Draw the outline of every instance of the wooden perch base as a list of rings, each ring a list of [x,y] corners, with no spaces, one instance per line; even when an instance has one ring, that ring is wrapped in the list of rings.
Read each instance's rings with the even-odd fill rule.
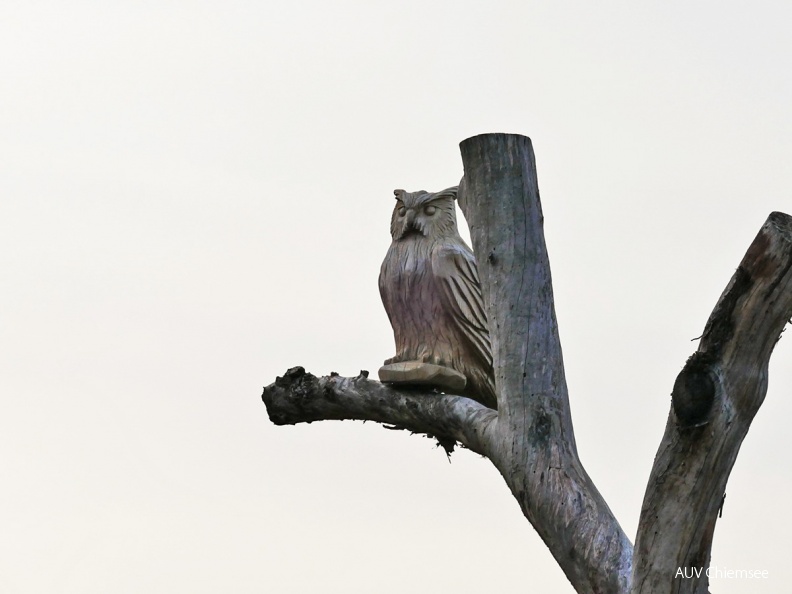
[[[396,386],[422,386],[430,388],[434,387],[441,391],[458,394],[464,390],[467,382],[464,375],[451,368],[419,361],[406,361],[387,365],[379,369],[378,374],[381,381]]]
[[[697,351],[688,360],[673,386],[671,410],[646,491],[634,548],[580,462],[575,443],[555,311],[532,146],[528,137],[489,133],[468,139],[460,145],[465,173],[459,192],[459,203],[468,222],[479,262],[482,290],[491,337],[498,411],[467,398],[414,387],[401,389],[368,379],[366,371],[351,379],[336,375],[316,377],[297,366],[265,388],[262,396],[272,422],[279,425],[335,419],[369,420],[435,437],[449,451],[457,442],[489,458],[501,473],[527,519],[531,522],[578,593],[615,594],[704,594],[708,589],[706,576],[715,524],[729,475],[742,442],[767,390],[769,357],[783,329],[792,316],[792,216],[773,212],[751,245],[708,320]],[[695,579],[675,579],[680,568],[694,569]]]

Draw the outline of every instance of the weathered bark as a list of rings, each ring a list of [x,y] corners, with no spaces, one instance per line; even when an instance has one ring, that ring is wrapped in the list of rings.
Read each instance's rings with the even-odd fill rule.
[[[335,375],[317,378],[300,367],[294,367],[264,389],[262,397],[272,422],[281,425],[327,420],[359,420],[380,422],[396,429],[402,429],[434,437],[450,453],[456,442],[481,455],[489,456],[492,449],[494,427],[497,416],[495,411],[466,397],[403,389],[397,390],[379,382],[367,379],[368,372],[362,372],[358,377],[348,378]]]
[[[706,592],[707,584],[703,571],[708,566],[714,526],[728,476],[747,430],[766,393],[769,356],[792,312],[792,217],[774,212],[755,239],[708,321],[698,349],[690,358],[674,384],[671,413],[646,492],[635,550],[579,461],[569,408],[532,147],[528,137],[491,133],[468,139],[460,144],[465,171],[458,200],[470,227],[490,330],[498,405],[497,411],[464,397],[417,390],[395,389],[367,379],[364,373],[354,379],[333,375],[319,379],[295,367],[264,390],[263,398],[272,421],[279,425],[330,419],[362,419],[433,436],[449,451],[457,442],[490,459],[501,473],[525,515],[542,538],[578,593],[592,594]],[[700,568],[703,579],[675,579],[677,568]]]
[[[634,559],[633,592],[644,594],[706,592],[708,587],[706,570],[709,566],[714,528],[728,478],[751,422],[763,401],[767,390],[770,355],[792,313],[792,217],[781,213],[772,213],[751,245],[708,320],[697,351],[690,357],[676,380],[672,394],[672,405],[665,432],[654,463],[641,512]],[[680,568],[695,577],[691,579],[674,578]]]
[[[543,231],[543,223],[532,144],[526,136],[489,134],[470,138],[460,144],[465,172],[460,204],[470,228],[474,251],[477,255],[485,305],[490,327],[499,411],[497,449],[490,458],[505,479],[527,519],[532,523],[577,591],[582,592],[625,592],[628,587],[632,546],[578,459],[570,413],[561,348],[555,314],[550,269]]]

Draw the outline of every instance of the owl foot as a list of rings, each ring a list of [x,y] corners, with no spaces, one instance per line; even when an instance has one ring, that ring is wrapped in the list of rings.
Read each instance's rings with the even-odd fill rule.
[[[419,357],[420,362],[436,365],[442,367],[452,367],[445,362],[442,358],[432,354],[424,354]]]

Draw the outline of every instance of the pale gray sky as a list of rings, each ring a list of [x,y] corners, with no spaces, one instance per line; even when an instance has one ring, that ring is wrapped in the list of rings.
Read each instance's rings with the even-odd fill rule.
[[[0,591],[7,593],[305,593],[572,592],[490,463],[465,451],[448,460],[429,440],[360,423],[322,423],[288,429],[268,423],[260,389],[295,364],[316,374],[374,372],[393,351],[391,331],[377,292],[377,271],[388,245],[393,188],[438,190],[457,183],[462,173],[458,142],[477,133],[499,131],[527,134],[534,142],[573,415],[582,459],[630,537],[634,538],[643,492],[668,411],[671,387],[718,297],[765,218],[773,210],[792,212],[792,35],[792,5],[786,2],[422,2],[80,1],[0,2],[0,477]],[[713,565],[770,571],[766,582],[717,581],[717,592],[784,592],[789,582],[790,419],[792,415],[792,338],[783,337],[773,356],[768,396],[741,451],[715,535]]]

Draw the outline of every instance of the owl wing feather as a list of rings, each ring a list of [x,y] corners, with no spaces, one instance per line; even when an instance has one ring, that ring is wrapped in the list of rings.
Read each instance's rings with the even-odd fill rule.
[[[388,266],[391,259],[391,248],[387,253],[386,257],[381,266],[378,281],[378,286],[381,298],[389,320],[393,323],[391,315],[392,310],[392,306],[387,279],[388,271]]]
[[[447,311],[451,312],[451,318],[468,340],[476,355],[491,369],[493,362],[487,322],[475,259],[472,253],[464,246],[445,244],[434,250],[432,257],[432,266]]]

